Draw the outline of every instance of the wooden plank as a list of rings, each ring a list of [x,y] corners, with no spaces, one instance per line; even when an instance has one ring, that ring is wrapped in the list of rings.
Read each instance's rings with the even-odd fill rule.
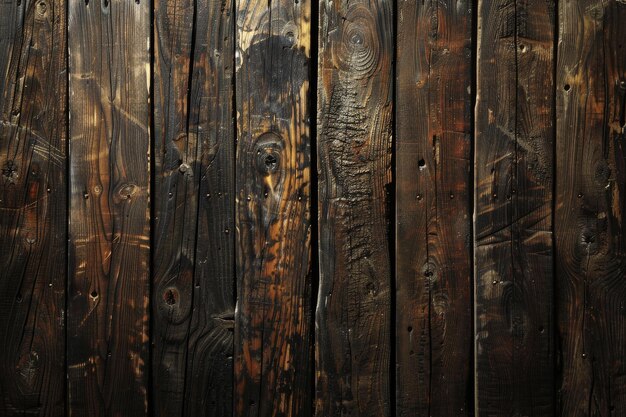
[[[624,313],[626,296],[626,224],[621,216],[626,208],[626,163],[624,149],[626,110],[626,3],[619,1],[586,0],[578,2],[559,2],[559,42],[557,66],[557,166],[555,231],[557,255],[557,308],[560,360],[557,416],[617,416],[626,414],[626,317]]]
[[[151,3],[144,0],[90,0],[73,2],[69,5],[70,121],[70,272],[68,313],[68,409],[72,416],[141,416],[147,414],[148,335],[150,231],[149,222],[149,149],[150,13]]]
[[[66,253],[66,96],[66,5],[64,0],[40,0],[36,1],[0,1],[0,166],[2,173],[0,184],[0,353],[0,416],[63,416],[65,412],[64,392],[65,370],[65,337],[64,324]]]
[[[554,411],[553,296],[552,206],[553,162],[553,55],[555,10],[553,2],[540,0],[521,1],[501,0],[478,2],[478,43],[475,164],[475,300],[476,416],[517,415],[552,416]]]
[[[320,1],[318,102],[319,240],[320,283],[316,313],[316,416],[387,416],[391,414],[390,399],[391,281],[389,243],[391,208],[393,190],[391,164],[392,146],[393,2],[386,0],[346,0]]]
[[[310,345],[311,319],[310,176],[309,75],[311,3],[307,0],[274,0],[241,0],[236,3],[236,109],[237,113],[236,214],[236,243],[237,305],[235,319],[235,416],[308,416],[311,411],[312,358]]]
[[[152,339],[153,374],[152,381],[154,412],[156,416],[182,415],[185,393],[188,335],[192,310],[196,233],[200,168],[198,153],[198,119],[192,115],[191,91],[199,88],[193,77],[195,68],[194,55],[196,4],[195,0],[154,0],[154,7],[154,146],[153,151],[155,163],[153,202],[154,226],[154,244],[152,256],[152,301],[154,308]]]
[[[235,127],[233,114],[234,32],[233,1],[227,0],[205,0],[196,4],[196,34],[194,58],[193,86],[191,93],[190,120],[194,120],[199,150],[199,174],[200,185],[195,268],[194,302],[189,337],[187,359],[187,378],[184,408],[184,415],[191,417],[199,416],[228,417],[233,416],[233,351],[235,268],[235,216]]]
[[[471,51],[472,5],[465,1],[435,1],[418,2],[402,0],[398,3],[396,89],[396,214],[396,365],[396,416],[468,416],[472,411],[472,391],[471,348],[472,343],[471,222],[471,175],[472,55]]]

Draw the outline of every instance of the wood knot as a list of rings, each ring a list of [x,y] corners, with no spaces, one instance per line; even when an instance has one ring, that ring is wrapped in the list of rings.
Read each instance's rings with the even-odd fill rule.
[[[131,199],[131,197],[137,193],[138,188],[135,184],[131,183],[125,183],[127,184],[122,184],[118,189],[118,194],[121,199]]]
[[[38,4],[37,2],[36,11],[38,17],[42,17],[45,16],[48,7],[45,1],[40,1]]]
[[[163,299],[165,303],[169,306],[172,306],[176,304],[178,300],[178,291],[174,288],[168,288],[163,294]]]
[[[367,78],[379,68],[380,62],[381,49],[378,35],[379,31],[377,20],[373,16],[371,10],[363,4],[358,4],[351,7],[346,13],[346,17],[343,22],[340,32],[334,35],[341,37],[333,42],[333,55],[336,67],[343,71],[348,71],[357,79]]]
[[[10,183],[14,183],[17,179],[19,177],[18,168],[16,164],[15,164],[13,160],[10,160],[6,161],[3,168],[2,169],[2,174],[6,181]]]
[[[264,175],[270,175],[276,173],[281,168],[281,157],[283,146],[282,138],[278,135],[272,132],[268,132],[259,137],[256,142],[256,165],[259,172]]]
[[[184,163],[179,166],[179,171],[184,174],[188,172],[190,170],[190,166],[188,164]]]

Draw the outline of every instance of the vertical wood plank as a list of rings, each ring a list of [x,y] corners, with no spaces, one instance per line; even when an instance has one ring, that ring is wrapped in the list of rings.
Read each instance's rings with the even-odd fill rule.
[[[153,202],[154,223],[152,263],[153,341],[152,362],[153,372],[152,384],[155,416],[182,415],[185,392],[188,337],[193,299],[193,289],[200,164],[198,156],[198,118],[192,118],[191,92],[199,88],[193,77],[195,65],[193,51],[196,10],[196,0],[154,0],[154,107],[154,156],[155,164]]]
[[[200,184],[194,281],[194,300],[187,352],[187,377],[184,408],[184,415],[191,417],[199,416],[228,417],[233,416],[233,352],[235,268],[235,187],[235,127],[233,114],[234,30],[233,2],[229,0],[203,0],[196,5],[193,84],[191,91],[190,120],[194,120],[199,150],[199,178]]]
[[[236,105],[237,117],[236,214],[237,242],[236,246],[237,300],[235,336],[235,416],[308,416],[311,411],[310,311],[311,307],[310,188],[309,64],[310,52],[310,2],[306,0],[292,1],[238,0],[236,8]]]
[[[470,347],[472,343],[471,224],[471,173],[472,55],[471,51],[472,3],[464,0],[415,2],[402,0],[398,4],[396,111],[397,142],[396,149],[396,213],[396,285],[397,293],[396,318],[396,376],[397,416],[466,416],[471,413],[472,361]]]
[[[0,1],[0,166],[1,170],[0,185],[0,353],[0,416],[63,416],[65,412],[64,390],[65,372],[65,342],[64,319],[66,263],[66,100],[67,77],[65,53],[66,43],[66,3],[62,0],[14,1]]]
[[[318,136],[320,281],[316,313],[316,416],[390,416],[390,318],[391,314],[390,295],[391,278],[389,249],[390,209],[392,186],[391,158],[392,144],[393,2],[386,0],[362,1],[320,1],[318,101]]]
[[[553,77],[554,5],[552,1],[484,0],[478,2],[478,42],[475,167],[475,240],[476,416],[515,415],[552,416],[554,411],[553,304],[552,196],[553,132]]]
[[[559,1],[559,34],[557,70],[557,177],[556,190],[557,310],[560,357],[558,416],[617,416],[626,414],[626,320],[625,312],[626,288],[626,224],[622,218],[626,205],[626,163],[624,149],[626,109],[626,5],[620,1],[587,0],[577,2]]]
[[[146,0],[71,0],[69,7],[68,37],[70,72],[70,171],[71,178],[70,211],[70,274],[68,310],[68,406],[72,416],[141,416],[147,413],[149,270],[149,146],[150,14],[151,2]]]

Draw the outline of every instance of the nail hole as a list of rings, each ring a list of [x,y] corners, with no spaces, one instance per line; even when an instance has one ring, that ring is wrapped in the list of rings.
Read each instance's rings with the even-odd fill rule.
[[[571,87],[569,84],[565,84],[564,89],[565,91],[569,91]]]
[[[420,169],[424,169],[426,165],[425,161],[424,159],[420,159],[418,163],[418,165]]]
[[[95,290],[91,292],[90,295],[92,299],[96,299],[98,296],[97,290],[96,292]]]

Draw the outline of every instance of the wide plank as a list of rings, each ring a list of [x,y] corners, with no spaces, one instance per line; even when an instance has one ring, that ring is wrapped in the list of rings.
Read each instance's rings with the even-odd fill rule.
[[[472,412],[472,326],[471,237],[472,215],[471,211],[472,185],[471,181],[472,105],[472,3],[465,0],[428,1],[420,2],[403,0],[398,2],[396,85],[396,267],[396,415],[400,417],[419,416],[469,416]]]
[[[316,416],[382,417],[391,415],[390,395],[391,315],[391,272],[390,243],[393,194],[392,171],[393,53],[394,3],[389,0],[325,0],[320,2],[319,19],[318,105],[317,148],[318,174],[319,260],[320,278],[316,312]]]
[[[626,121],[626,6],[623,1],[584,0],[575,2],[559,1],[559,33],[556,88],[557,107],[556,212],[555,232],[557,257],[556,293],[559,355],[557,415],[570,417],[626,415],[626,279],[626,223],[622,217],[626,207],[626,163],[624,146]]]
[[[70,2],[68,32],[70,78],[70,181],[69,248],[70,254],[67,322],[68,409],[71,416],[142,416],[147,414],[149,362],[149,275],[150,252],[149,186],[150,178],[149,155],[150,12],[151,2],[144,0],[87,0]]]
[[[65,327],[66,243],[66,159],[67,155],[66,102],[67,77],[66,50],[66,2],[62,0],[0,1],[0,317],[0,416],[65,416],[64,382],[65,378]]]
[[[311,346],[311,222],[310,215],[311,193],[311,161],[309,92],[311,4],[309,0],[238,0],[236,4],[236,98],[237,130],[236,183],[236,250],[237,306],[235,316],[235,354],[234,361],[235,385],[234,412],[236,416],[306,416],[311,414],[312,351]]]
[[[554,68],[555,5],[553,1],[482,0],[478,2],[477,91],[475,118],[475,214],[474,230],[475,328],[476,416],[552,416],[554,411],[553,272],[552,221],[553,154],[554,140],[553,72]]]

